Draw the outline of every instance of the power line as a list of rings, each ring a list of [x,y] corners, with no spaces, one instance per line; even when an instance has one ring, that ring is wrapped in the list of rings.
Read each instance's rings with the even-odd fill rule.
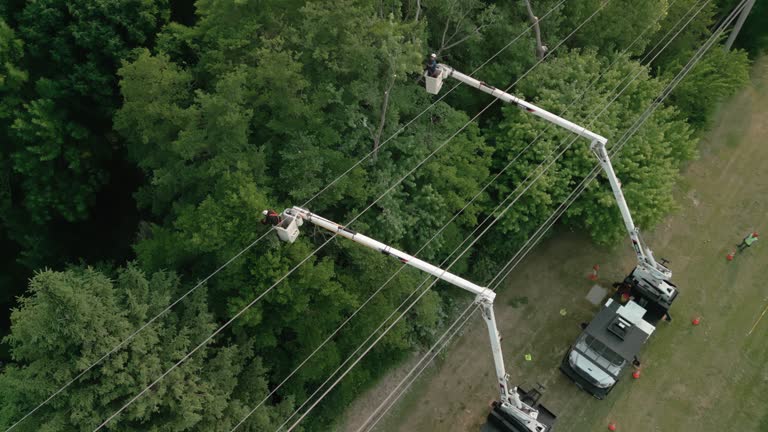
[[[153,323],[176,305],[183,300],[218,273],[270,234],[271,230],[269,230],[232,257],[217,269],[140,327],[105,354],[87,367],[66,383],[8,428],[6,432],[10,431],[57,396],[63,391],[132,340],[148,326]],[[460,85],[459,83],[438,98],[384,141],[378,146],[381,148],[398,135],[414,122],[438,103]],[[307,200],[302,206],[306,206],[354,169],[370,157],[375,152],[371,151]],[[522,32],[474,70],[469,76],[472,76],[519,39],[534,26],[530,25]],[[562,0],[541,17],[543,20],[566,1]]]
[[[515,201],[514,201],[509,205],[507,207],[502,213],[502,214],[498,217],[502,217],[500,216],[504,214],[503,213],[505,213],[511,206],[512,205],[517,201],[518,198],[519,200],[520,195],[518,195],[515,199]],[[492,214],[496,212],[503,204],[504,206],[504,204],[506,201],[506,199],[495,208],[497,209],[495,209],[490,213]],[[490,226],[488,227],[487,227],[479,237],[482,237],[483,234],[488,231],[489,228],[490,230]],[[556,158],[563,154],[567,149],[567,146],[566,149],[563,150]],[[621,84],[620,82],[619,85],[616,86],[611,92],[615,91]],[[623,90],[622,88],[622,94],[623,92],[626,88],[627,88],[629,84],[627,84]],[[507,198],[508,200],[510,196],[511,197],[514,193],[514,192],[508,196]],[[498,220],[498,218],[494,220],[494,222],[490,225],[492,226],[496,221],[497,220]],[[447,267],[449,268],[457,261],[455,261],[449,266]],[[527,191],[527,188],[531,186],[533,183],[531,183],[526,189]],[[573,142],[573,141],[568,145],[569,148],[570,146]],[[525,180],[523,181],[527,181],[530,177],[530,176]],[[462,256],[466,251],[466,248],[464,252],[462,252]],[[633,80],[636,79],[637,75],[633,78]],[[603,109],[604,112],[606,108],[607,110],[607,107]],[[314,396],[314,393],[311,397],[310,395],[310,398]],[[542,173],[543,175],[543,171],[540,175],[539,173],[539,177]],[[534,181],[535,183],[536,179],[534,179]],[[336,373],[335,371],[332,375]],[[554,162],[550,163],[550,166],[552,163]],[[668,31],[667,36],[669,33]],[[599,114],[602,114],[602,110],[601,113]],[[299,411],[301,408],[300,406]],[[541,166],[542,165],[538,166],[541,167]],[[482,225],[483,224],[479,225],[482,226]],[[418,301],[418,300],[419,299],[415,300]],[[348,369],[347,373],[349,371]],[[614,100],[616,99],[615,97]],[[413,306],[412,304],[411,306]],[[686,24],[687,26],[687,23]],[[679,35],[679,32],[678,33]],[[657,45],[658,47],[658,44]],[[623,81],[622,82],[623,84]],[[575,142],[575,139],[574,140]],[[537,178],[538,180],[538,177]],[[474,242],[473,243],[474,245]],[[471,245],[470,246],[471,248]],[[458,261],[458,258],[457,259]],[[423,286],[423,283],[422,284]],[[418,291],[418,288],[417,289]],[[414,303],[415,305],[415,302]],[[409,308],[410,310],[410,307]],[[366,341],[367,343],[367,340]],[[338,372],[338,369],[337,370]],[[303,408],[303,405],[302,406]],[[295,424],[294,425],[295,427]]]
[[[348,323],[349,319],[357,313],[395,277],[406,266],[403,265],[386,281],[345,321],[318,347],[303,361],[277,386],[255,407],[232,430],[236,429],[258,408],[281,387],[291,377],[320,349]],[[413,255],[417,256],[426,247],[445,229],[495,181],[553,125],[549,124],[543,130],[500,171],[473,196],[460,211],[453,215],[451,219],[428,241]],[[385,324],[418,290],[430,278],[427,278],[386,318],[382,322],[358,347],[319,387],[307,400],[312,398],[364,345],[377,332],[382,328]],[[488,216],[471,234],[458,246],[454,250],[440,265],[444,265],[480,228],[492,216]],[[599,77],[595,78],[579,97],[575,98],[573,102],[560,113],[562,117],[588,90],[604,76],[604,71]],[[651,24],[625,49],[624,54],[640,39],[651,26]],[[611,68],[618,60],[617,58],[607,69]],[[520,188],[519,184],[512,194]],[[302,409],[306,401],[298,409]]]
[[[379,149],[401,133],[407,127],[423,115],[427,111],[433,107],[462,84],[458,83],[440,96],[431,104],[387,139],[380,144]],[[315,194],[302,204],[302,207],[306,207],[318,196],[324,192],[339,180],[374,154],[378,150],[372,150],[356,162],[322,189]],[[533,28],[536,24],[531,24],[522,32],[470,73],[469,76],[473,76],[488,63],[494,59],[505,50]],[[539,21],[543,20],[563,4],[566,0],[562,0],[544,14]]]
[[[424,290],[404,312],[399,315],[395,320],[352,364],[343,374],[334,381],[331,385],[307,410],[300,418],[289,427],[288,431],[292,430],[313,409],[351,370],[376,344],[404,315],[409,310],[420,300],[437,281],[435,280]],[[528,190],[543,173],[543,172],[536,177],[510,205],[484,230],[479,237],[473,240],[467,248],[468,249],[474,245],[493,225],[511,206],[515,202]],[[591,15],[574,30],[563,40],[557,45],[559,46],[574,34],[584,25],[588,22],[610,2],[610,0],[605,2]],[[289,422],[303,407],[309,399],[303,404],[276,430],[279,430]],[[496,102],[499,99],[495,99],[489,104],[474,117],[476,118]],[[522,77],[506,88],[507,91],[516,84]],[[460,255],[451,264],[448,268],[450,268],[462,256]],[[317,392],[322,386],[311,395],[310,400]],[[536,63],[537,66],[543,59]],[[533,69],[531,68],[524,76]]]
[[[413,368],[380,404],[363,423],[357,432],[359,432],[376,416],[378,412],[413,373],[425,360],[436,347],[441,344],[442,340],[447,336],[449,337],[442,346],[436,350],[419,371],[416,376],[420,375],[425,368],[434,358],[450,341],[455,335],[466,323],[469,317],[448,336],[448,334],[456,325],[471,309],[471,306],[475,303],[470,303],[470,306],[468,306],[430,349],[425,354]],[[571,108],[577,101],[582,99],[585,95],[618,61],[620,57],[619,55],[599,76],[594,79],[580,95],[576,97],[572,103],[559,115],[561,116]],[[698,4],[694,4],[688,12],[678,20],[678,21],[657,43],[640,62],[645,61],[652,51],[656,49],[661,43],[680,23]],[[663,11],[656,20],[648,25],[633,41],[622,53],[622,55],[626,54],[648,30],[667,14]],[[385,410],[367,430],[370,431],[394,404],[394,403],[407,389],[413,381],[410,381],[388,406]],[[528,244],[539,232],[538,230],[520,249],[525,251],[521,259],[532,249],[533,245],[528,249],[524,250]],[[553,125],[549,123],[542,133],[534,139],[534,143],[547,130]],[[615,87],[608,94],[615,92],[618,88],[627,78],[625,78]],[[506,267],[506,264],[497,275],[502,273]],[[489,283],[489,287],[493,285],[495,278]],[[671,3],[669,7],[673,6],[676,0]],[[597,171],[601,167],[597,164]],[[667,47],[665,46],[661,51]],[[517,254],[513,259],[517,257]],[[542,235],[546,232],[545,230]]]
[[[137,398],[141,396],[142,393],[146,391],[159,381],[164,376],[177,366],[197,350],[200,346],[199,345],[196,349],[191,352],[184,358],[178,363],[157,380],[143,391],[143,392],[138,395],[116,413],[109,419],[103,424],[105,424],[112,418],[128,406],[133,401]],[[205,343],[213,337],[220,331],[228,325],[235,319],[240,315],[238,314],[231,320],[226,324],[219,329],[219,330],[209,337],[209,339],[203,342],[203,344]],[[454,137],[455,137],[457,133],[464,129],[466,125],[465,126],[461,128],[458,132],[453,135],[434,152],[429,156],[428,155],[427,159],[443,146]],[[425,161],[422,161],[422,162],[409,172],[406,176],[408,175],[420,166]],[[257,298],[256,300],[247,306],[246,309],[252,305],[255,301],[259,301],[258,300]],[[323,247],[328,242],[326,241],[320,248],[316,249],[316,251]],[[294,267],[291,272],[287,273],[289,274],[294,270],[296,269]],[[390,188],[385,194],[389,192],[392,188]],[[288,275],[285,275],[281,280],[285,277]],[[370,208],[370,206],[366,209],[366,210]],[[356,217],[353,221],[354,223],[354,220],[358,218]],[[241,313],[245,311],[245,309],[241,312]],[[265,292],[262,296],[266,294]],[[371,204],[375,204],[375,202]],[[393,187],[395,186],[394,184]],[[360,216],[359,214],[358,217]],[[278,283],[280,282],[279,280]]]
[[[248,304],[229,320],[210,335],[151,383],[98,426],[94,431],[98,431],[159,382],[173,370],[180,365],[238,318],[285,279],[336,237],[336,233],[315,249],[255,299]],[[362,211],[345,225],[350,225],[353,223],[404,180],[419,168],[460,133],[480,115],[484,110],[466,123],[455,132],[446,140],[391,186],[372,202]]]
[[[376,290],[319,345],[275,387],[253,408],[249,412],[232,430],[233,432],[241,425],[260,407],[273,395],[321,349],[363,308],[387,285],[407,266],[403,265],[392,275]],[[529,145],[520,152],[489,182],[466,203],[462,209],[457,212],[413,255],[416,256],[433,241],[470,205],[504,172],[537,140],[535,139]],[[397,309],[403,305],[415,292],[407,298],[382,323],[374,332],[378,331],[388,319],[392,317]],[[528,73],[526,73],[512,85],[514,85]],[[339,369],[330,374],[334,375]],[[458,246],[454,251],[458,250]],[[557,49],[557,46],[552,50]]]
[[[415,380],[440,351],[447,346],[450,341],[467,322],[471,316],[466,318],[459,327],[454,327],[475,304],[470,304],[414,367],[382,402],[382,403],[357,431],[360,432],[381,408],[404,383],[408,380],[406,385],[378,418],[366,430],[371,431],[396,401]],[[512,265],[498,281],[495,290],[506,277],[533,248],[554,223],[567,209],[583,191],[586,187],[597,175],[601,171],[598,163],[585,179],[573,190],[571,194],[550,217],[524,245],[521,249],[502,269],[497,275],[495,279],[508,267]],[[627,131],[617,143],[616,147],[612,152],[612,156],[617,155],[630,138],[656,109],[690,70],[701,58],[719,36],[716,32],[702,47],[686,66],[681,71],[676,78],[649,107]],[[408,379],[412,374],[424,361],[428,357],[430,357],[412,379]],[[446,342],[442,342],[450,331],[451,333]],[[441,345],[436,351],[437,345]],[[434,354],[430,355],[434,350]]]
[[[116,345],[109,351],[58,389],[42,402],[7,429],[6,432],[10,431],[53,399],[72,384],[83,376],[92,369],[125,345],[146,328],[171,309],[177,304],[183,300],[223,269],[266,237],[271,231],[267,231],[235,255],[209,275],[156,315],[137,329],[126,338]]]

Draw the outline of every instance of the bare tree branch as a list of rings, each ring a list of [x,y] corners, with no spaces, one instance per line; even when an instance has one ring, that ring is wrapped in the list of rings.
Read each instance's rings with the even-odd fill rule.
[[[532,23],[534,30],[536,41],[536,52],[538,59],[543,59],[547,52],[547,47],[542,44],[540,29],[539,24],[539,20],[534,14],[529,0],[525,0],[526,7],[528,12],[529,18]]]
[[[450,24],[450,18],[447,18],[445,24],[444,29],[442,35],[440,49],[438,49],[438,54],[444,45],[445,45],[447,32]]]
[[[395,83],[396,74],[392,74],[387,89],[384,93],[384,98],[382,103],[380,119],[378,127],[376,132],[373,138],[373,153],[372,158],[376,159],[384,126],[386,121],[386,116],[388,111],[388,107],[389,97],[392,89]]]
[[[468,5],[465,3],[461,3],[467,9],[462,8],[459,12],[457,17],[451,18],[452,13],[457,2],[453,2],[449,11],[448,17],[446,20],[441,40],[440,46],[436,52],[438,56],[443,52],[456,46],[464,42],[473,36],[478,34],[486,27],[492,23],[493,19],[489,20],[481,18],[479,23],[475,24],[475,28],[468,32],[468,34],[458,40],[454,41],[454,38],[458,36],[462,31],[464,22],[470,18],[475,10],[476,5]],[[448,32],[455,18],[455,22],[452,33],[448,37]]]
[[[487,26],[488,25],[483,24],[475,28],[473,31],[462,38],[448,45],[443,47],[438,51],[438,56],[441,51],[446,51],[462,43],[471,37],[475,34],[478,34],[483,28]]]

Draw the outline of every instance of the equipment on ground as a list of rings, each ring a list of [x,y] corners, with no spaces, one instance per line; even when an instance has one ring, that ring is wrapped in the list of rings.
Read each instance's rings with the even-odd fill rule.
[[[634,301],[629,301],[623,292],[618,292],[606,301],[603,307],[587,326],[567,352],[561,363],[560,370],[579,387],[599,399],[604,399],[616,385],[626,367],[633,363],[639,366],[638,353],[654,331],[661,316],[651,313]]]
[[[524,391],[509,384],[509,378],[505,370],[501,346],[501,338],[497,328],[493,305],[496,293],[488,288],[482,287],[442,269],[375,240],[299,207],[293,207],[282,211],[281,221],[274,227],[281,241],[293,243],[300,233],[299,229],[305,221],[375,250],[385,255],[391,256],[406,264],[474,294],[476,303],[480,306],[488,330],[500,395],[500,401],[495,403],[492,414],[495,422],[509,432],[550,432],[555,419],[554,414],[537,402],[541,394],[538,390]]]

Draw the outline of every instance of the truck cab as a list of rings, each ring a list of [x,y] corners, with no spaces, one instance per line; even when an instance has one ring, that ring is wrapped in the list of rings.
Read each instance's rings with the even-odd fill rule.
[[[659,321],[647,315],[647,310],[628,296],[622,296],[618,291],[616,296],[608,299],[604,306],[588,325],[565,354],[560,367],[563,373],[583,389],[598,399],[604,399],[619,380],[626,366],[636,360],[636,356],[655,329],[655,323]]]

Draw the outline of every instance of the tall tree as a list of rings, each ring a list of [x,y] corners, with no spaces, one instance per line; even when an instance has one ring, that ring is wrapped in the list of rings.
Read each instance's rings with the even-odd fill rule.
[[[671,101],[677,106],[692,125],[699,129],[705,128],[718,106],[719,102],[732,95],[749,82],[750,62],[746,52],[742,50],[724,51],[714,46],[691,71],[685,79],[676,88],[671,97]],[[666,69],[665,77],[673,77],[672,73],[681,68],[683,64],[673,64]]]
[[[74,268],[64,272],[42,271],[30,281],[29,290],[12,314],[12,332],[6,341],[11,345],[14,362],[6,366],[0,377],[0,426],[8,427],[50,394],[108,351],[168,304],[182,289],[178,278],[171,273],[160,272],[147,276],[132,264],[116,273],[113,279],[91,268]],[[150,383],[211,332],[216,325],[207,310],[205,290],[199,289],[179,307],[142,331],[124,348],[87,373],[18,427],[19,431],[58,430],[92,430],[131,397]],[[252,355],[251,348],[246,344],[202,349],[114,420],[111,427],[123,430],[228,430],[245,415],[246,409],[267,392],[260,359]],[[274,429],[273,417],[283,415],[290,407],[290,400],[285,400],[282,404],[252,418],[246,430]]]
[[[710,30],[715,21],[717,13],[717,5],[713,2],[700,3],[694,0],[678,0],[665,6],[666,13],[661,21],[659,30],[653,37],[647,47],[652,55],[659,54],[653,62],[654,67],[664,70],[669,66],[675,67],[674,65],[687,62],[693,53],[711,34]],[[675,39],[669,39],[676,34]],[[665,46],[667,47],[662,51],[660,49]],[[658,44],[657,49],[652,48]]]
[[[378,160],[363,164],[312,203],[312,209],[335,220],[348,220],[449,137],[468,117],[444,104],[414,124],[400,138],[383,147],[382,140],[429,105],[431,98],[409,80],[421,72],[422,54],[416,34],[421,25],[399,17],[399,8],[382,8],[379,1],[346,0],[339,5],[313,1],[297,9],[288,21],[278,13],[263,12],[281,8],[279,2],[245,3],[198,1],[199,21],[192,27],[171,25],[158,37],[158,50],[136,50],[119,71],[123,105],[115,117],[115,127],[128,143],[129,154],[150,179],[136,199],[153,214],[142,230],[135,250],[146,269],[170,268],[201,277],[263,233],[259,220],[263,208],[300,204],[378,144]],[[250,341],[277,383],[345,319],[385,275],[375,272],[387,258],[376,255],[363,257],[372,270],[356,269],[353,249],[326,247],[240,317],[231,336]],[[475,126],[471,126],[413,177],[392,191],[409,202],[383,201],[356,225],[373,236],[411,247],[433,234],[474,192],[487,174],[490,152]],[[303,238],[289,246],[266,240],[221,273],[209,287],[215,298],[228,299],[211,304],[216,317],[228,318],[273,285],[277,279],[303,260],[326,237],[305,227]],[[413,343],[428,341],[443,307],[433,294],[419,311],[366,362],[352,384],[341,389],[334,406],[348,402],[363,383],[378,375]],[[379,322],[366,320],[352,324],[358,331],[334,341],[278,394],[304,396],[326,377],[359,340],[360,331],[372,331]],[[383,308],[365,315],[384,318],[412,286],[400,285],[382,292],[376,304]],[[430,255],[462,239],[456,229],[423,254]],[[471,225],[482,206],[478,202],[460,218],[461,226]],[[395,281],[414,282],[413,276]]]
[[[151,43],[155,33],[168,19],[167,0],[93,1],[42,0],[25,4],[15,16],[17,38],[24,42],[23,65],[30,77],[23,88],[15,85],[15,96],[21,102],[7,118],[8,126],[1,131],[7,144],[2,149],[11,188],[11,208],[5,208],[0,216],[11,229],[10,234],[27,252],[25,258],[29,267],[33,268],[50,259],[66,259],[71,246],[57,241],[55,236],[64,229],[60,226],[85,220],[92,211],[98,193],[109,181],[109,172],[121,167],[121,143],[111,130],[111,117],[118,103],[115,72],[120,60],[133,47]],[[122,170],[123,182],[127,181],[130,173]]]
[[[607,60],[599,58],[594,51],[572,51],[541,66],[538,75],[520,85],[519,92],[551,112],[560,113],[574,101],[578,102],[563,116],[608,138],[610,148],[631,125],[662,88],[664,82],[650,77],[646,68],[625,57],[620,57],[613,68],[605,70]],[[695,143],[691,130],[674,108],[663,108],[658,110],[628,142],[613,163],[637,226],[652,227],[674,206],[672,188],[678,178],[680,164],[694,155]],[[525,240],[565,198],[597,163],[584,139],[576,139],[567,151],[531,188],[500,223],[499,233],[519,243]],[[517,187],[527,185],[523,180],[540,172],[538,165],[552,161],[551,156],[573,141],[575,136],[509,106],[496,138],[498,152],[514,157],[541,133],[531,148],[510,169],[495,189],[500,201]],[[607,179],[600,175],[570,208],[564,219],[568,225],[586,230],[599,243],[615,242],[626,234]],[[594,117],[626,84],[630,84],[622,95],[598,117]],[[595,80],[594,86],[588,90],[586,86]],[[627,76],[637,76],[631,83]]]
[[[569,39],[568,46],[597,49],[602,55],[627,50],[629,55],[637,55],[642,53],[653,38],[655,32],[663,27],[659,20],[664,17],[664,9],[668,7],[669,0],[649,0],[641,2],[630,0],[587,0],[578,2],[565,2],[563,14],[566,25],[558,29],[559,37],[564,37],[583,23],[585,24]],[[589,19],[594,13],[594,17]]]

